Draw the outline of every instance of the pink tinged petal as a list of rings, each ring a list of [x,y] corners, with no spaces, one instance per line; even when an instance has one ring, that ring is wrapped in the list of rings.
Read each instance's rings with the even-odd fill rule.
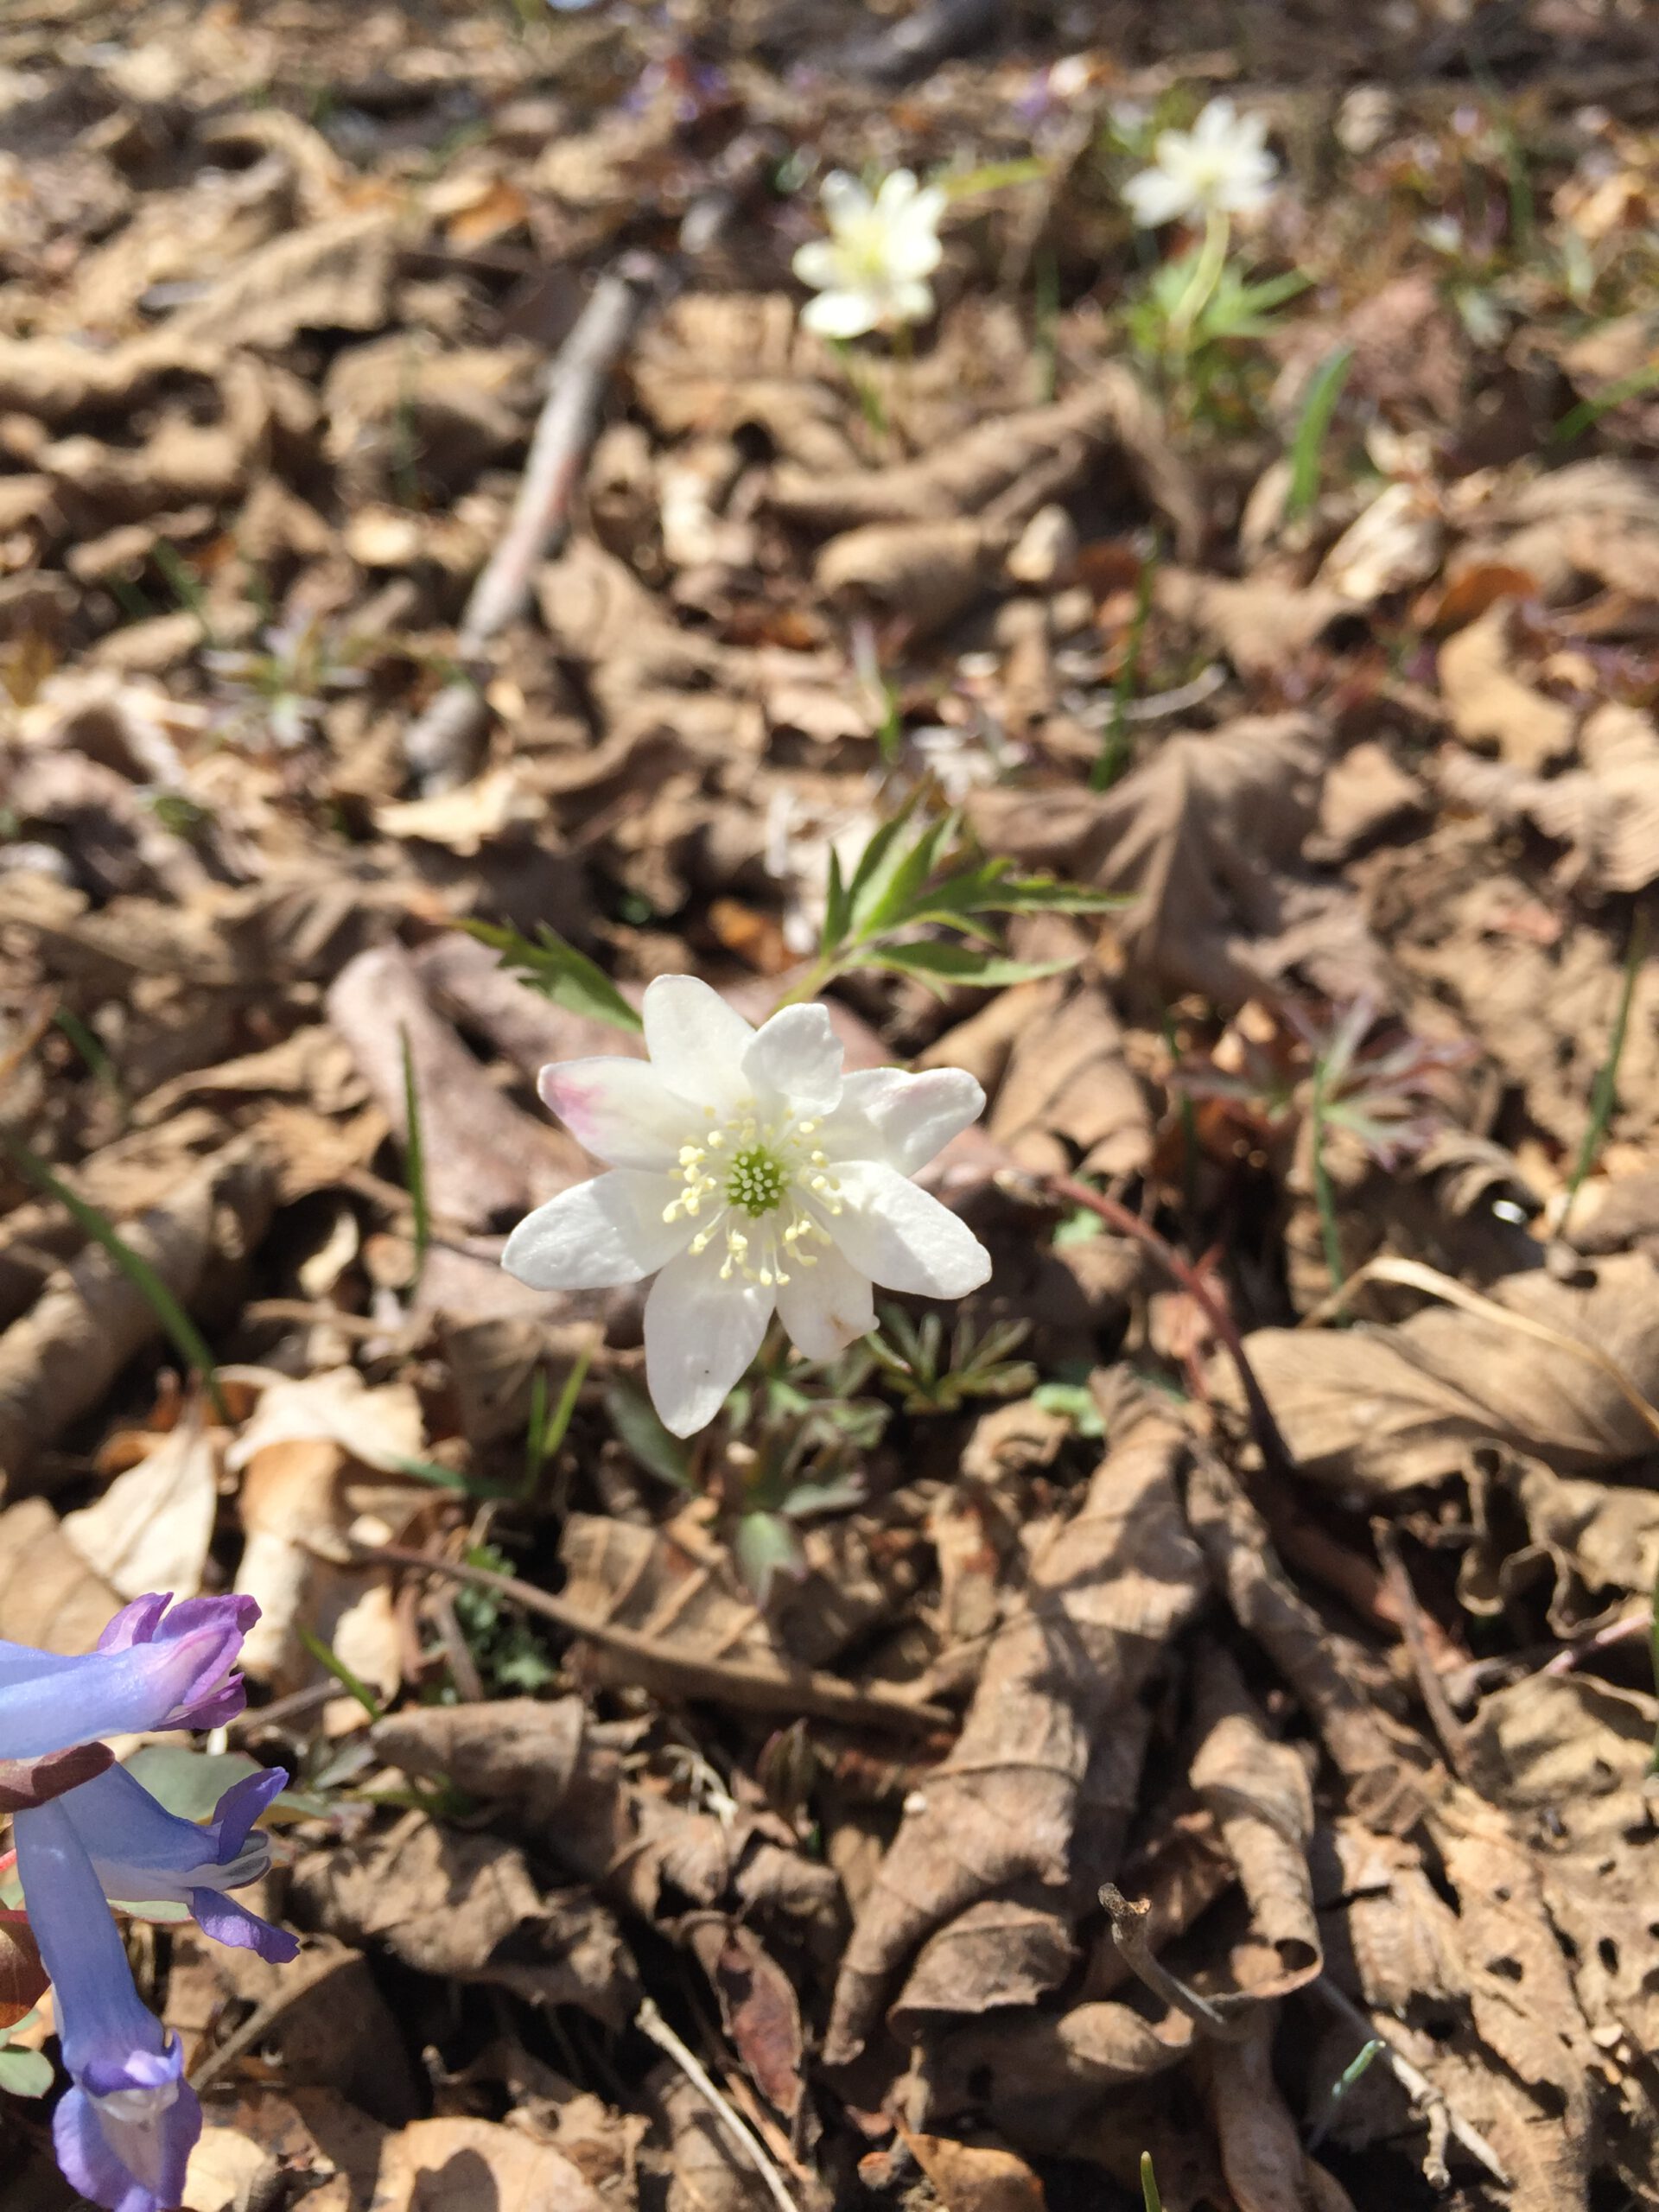
[[[808,1359],[830,1359],[875,1326],[872,1285],[836,1249],[815,1244],[816,1260],[810,1267],[802,1264],[798,1256],[789,1270],[789,1280],[778,1290],[778,1311],[797,1350]]]
[[[959,1299],[988,1281],[993,1268],[990,1255],[969,1228],[952,1212],[883,1161],[840,1162],[835,1170],[842,1212],[825,1217],[825,1224],[849,1263],[880,1287],[907,1294]]]
[[[789,1007],[772,1015],[755,1034],[743,1058],[743,1076],[759,1098],[780,1100],[810,1115],[832,1111],[842,1093],[844,1048],[834,1031],[828,1011],[820,1005]]]
[[[672,1224],[663,1221],[664,1210],[679,1195],[680,1186],[665,1177],[632,1170],[616,1170],[564,1192],[526,1217],[509,1236],[500,1264],[518,1280],[542,1290],[601,1289],[632,1283],[655,1272],[684,1246],[696,1226],[680,1214]]]
[[[665,1172],[674,1166],[681,1147],[702,1124],[698,1114],[668,1088],[660,1073],[643,1060],[607,1055],[550,1065],[541,1070],[537,1087],[543,1101],[589,1153],[613,1166]]]
[[[880,304],[868,290],[828,290],[806,304],[799,315],[803,327],[826,339],[849,340],[874,331],[880,318]]]
[[[755,1031],[713,988],[697,978],[676,976],[659,977],[648,987],[642,1000],[643,1032],[653,1071],[669,1090],[697,1108],[711,1105],[722,1114],[734,1106],[742,1094],[740,1065]]]
[[[906,1176],[913,1175],[984,1110],[985,1096],[978,1082],[963,1069],[940,1069],[910,1074],[894,1068],[856,1071],[846,1079],[840,1111],[827,1125],[820,1141],[834,1160],[838,1142],[853,1156],[868,1156],[859,1140],[866,1129],[874,1135],[874,1154]]]
[[[685,1437],[709,1425],[758,1351],[774,1307],[776,1291],[735,1274],[722,1281],[715,1251],[699,1257],[684,1253],[663,1269],[647,1298],[645,1318],[647,1383],[658,1416],[673,1433]]]

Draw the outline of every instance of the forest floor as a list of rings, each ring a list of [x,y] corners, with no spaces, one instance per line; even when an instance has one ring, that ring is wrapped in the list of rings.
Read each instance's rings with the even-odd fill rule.
[[[189,2211],[794,2212],[1129,2212],[1149,2160],[1166,2212],[1613,2212],[1659,2199],[1659,1833],[1649,1627],[1659,1552],[1659,28],[1640,4],[813,5],[9,0],[0,42],[0,1637],[74,1652],[136,1592],[251,1593],[250,1708],[210,1755],[145,1754],[181,1806],[256,1762],[290,1768],[263,1908],[304,1936],[286,1967],[140,1920],[134,1962],[204,2096]],[[535,1096],[543,1063],[620,1050],[649,979],[693,971],[757,1020],[801,974],[871,839],[904,810],[901,845],[929,837],[887,964],[843,961],[831,998],[850,1062],[967,1068],[991,1103],[924,1177],[994,1254],[990,1284],[951,1312],[884,1302],[880,1344],[810,1365],[778,1338],[702,1436],[671,1437],[645,1395],[639,1289],[538,1294],[498,1265],[505,1232],[594,1166]],[[815,338],[791,261],[823,227],[823,178],[904,168],[947,188],[937,315],[906,340]],[[1217,94],[1267,118],[1278,182],[1200,290],[1197,232],[1134,228],[1124,184]],[[947,884],[988,856],[1113,901],[1033,893],[990,948],[950,927]],[[0,2096],[5,2212],[58,2212],[48,2101]],[[552,467],[526,533],[509,530],[552,370]],[[0,2050],[56,2050],[44,2009]]]

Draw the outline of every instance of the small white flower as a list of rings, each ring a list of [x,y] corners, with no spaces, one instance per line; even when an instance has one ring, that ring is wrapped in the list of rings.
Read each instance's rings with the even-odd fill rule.
[[[1124,197],[1137,224],[1147,229],[1192,214],[1249,213],[1262,207],[1271,197],[1278,166],[1265,147],[1267,120],[1259,115],[1237,116],[1231,99],[1219,96],[1206,105],[1190,132],[1170,130],[1159,134],[1154,149],[1154,166],[1135,175],[1125,187]]]
[[[821,192],[832,236],[802,245],[791,263],[797,277],[820,295],[802,310],[802,325],[826,338],[849,340],[876,329],[925,321],[934,310],[933,293],[925,280],[938,265],[943,253],[938,233],[947,196],[938,188],[919,188],[913,173],[900,169],[885,177],[874,198],[858,181],[839,170],[826,177]]]
[[[657,1410],[671,1431],[685,1436],[707,1425],[756,1354],[774,1309],[805,1357],[828,1359],[874,1326],[872,1287],[955,1300],[987,1281],[990,1256],[962,1220],[908,1179],[983,1109],[981,1085],[961,1070],[842,1071],[843,1052],[822,1006],[782,1009],[757,1032],[700,980],[669,976],[651,984],[642,1003],[648,1061],[600,1056],[543,1068],[540,1092],[583,1146],[613,1171],[566,1192],[526,1217],[508,1239],[502,1264],[523,1281],[547,1291],[610,1287],[657,1275],[644,1312],[647,1381]]]

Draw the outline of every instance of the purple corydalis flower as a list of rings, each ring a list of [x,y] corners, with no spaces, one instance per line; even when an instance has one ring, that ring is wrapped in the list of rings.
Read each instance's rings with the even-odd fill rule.
[[[242,1711],[245,1695],[241,1678],[232,1671],[243,1638],[259,1614],[256,1601],[245,1597],[199,1598],[173,1605],[165,1593],[141,1596],[111,1619],[92,1653],[68,1657],[0,1641],[0,1758],[27,1760],[111,1734],[215,1726]]]
[[[134,1986],[122,1942],[92,1866],[61,1798],[16,1815],[16,1857],[33,1930],[51,1981],[63,2058],[73,2082],[53,2117],[57,2162],[73,2187],[110,2212],[168,2212],[182,2200],[186,2165],[202,2123],[199,2101],[182,2077],[182,2047],[143,2006]]]
[[[250,1774],[221,1796],[210,1821],[202,1825],[169,1813],[135,1777],[119,1767],[114,1767],[60,1800],[108,1898],[135,1907],[162,1901],[186,1904],[207,1935],[233,1948],[251,1948],[270,1961],[287,1961],[299,1948],[295,1936],[262,1920],[224,1892],[259,1879],[270,1867],[270,1841],[251,1826],[289,1778],[280,1768]]]

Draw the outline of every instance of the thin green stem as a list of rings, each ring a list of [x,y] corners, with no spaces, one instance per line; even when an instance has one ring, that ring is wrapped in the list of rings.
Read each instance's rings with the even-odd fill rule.
[[[1167,350],[1178,363],[1184,363],[1190,350],[1192,331],[1212,296],[1225,265],[1230,232],[1230,217],[1223,209],[1212,208],[1208,213],[1204,239],[1189,281],[1171,315],[1167,332]]]
[[[1620,995],[1606,1054],[1597,1074],[1591,1095],[1591,1113],[1562,1207],[1559,1233],[1565,1236],[1567,1219],[1580,1187],[1595,1164],[1617,1102],[1618,1074],[1627,1035],[1636,982],[1645,952],[1646,933],[1645,915],[1638,911],[1632,922]]]
[[[1151,2152],[1142,2152],[1140,2161],[1140,2177],[1143,2198],[1144,2212],[1163,2212],[1162,2199],[1157,2183]]]
[[[857,366],[850,342],[843,339],[832,339],[829,342],[840,361],[868,426],[879,439],[886,440],[888,428],[886,414],[878,392]]]
[[[217,1419],[226,1422],[230,1416],[219,1382],[213,1355],[181,1302],[147,1259],[123,1239],[99,1210],[83,1199],[57,1176],[23,1140],[0,1126],[0,1144],[29,1179],[69,1213],[86,1236],[102,1248],[139,1293],[185,1363],[198,1375]]]
[[[1142,560],[1137,581],[1136,600],[1121,666],[1115,683],[1112,715],[1090,776],[1090,789],[1097,791],[1107,790],[1117,780],[1127,763],[1128,750],[1128,710],[1139,683],[1144,635],[1152,605],[1154,584],[1162,549],[1156,543]]]
[[[405,1142],[405,1173],[413,1219],[414,1262],[410,1281],[411,1287],[419,1281],[430,1241],[431,1227],[427,1186],[422,1120],[412,1051],[406,1026],[400,1026],[403,1081],[406,1122]]]
[[[1346,1279],[1337,1221],[1334,1192],[1325,1153],[1326,1065],[1323,1057],[1314,1062],[1309,1112],[1313,1178],[1325,1256],[1333,1290],[1340,1288]]]

